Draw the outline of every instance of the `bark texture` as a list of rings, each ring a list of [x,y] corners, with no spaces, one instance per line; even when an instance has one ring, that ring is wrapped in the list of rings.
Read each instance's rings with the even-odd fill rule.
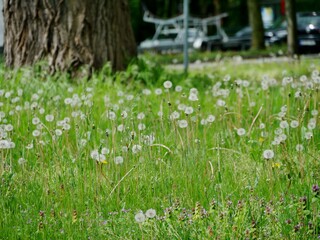
[[[108,61],[110,61],[114,70],[120,70],[125,68],[127,61],[131,58],[136,55],[136,46],[133,33],[130,22],[130,15],[127,0],[34,0],[4,0],[4,10],[5,34],[4,51],[7,66],[14,67],[19,67],[23,65],[29,65],[43,59],[48,60],[51,71],[62,70],[71,70],[75,69],[79,66],[84,65],[97,69],[102,67]]]
[[[252,29],[252,49],[263,49],[265,48],[264,35],[264,30],[260,8],[259,1],[257,0],[247,0],[248,7],[249,19],[250,25]]]
[[[296,10],[296,6],[295,0],[286,0],[285,5],[286,14],[287,22],[287,27],[288,35],[287,39],[288,49],[288,53],[292,58],[297,52],[298,47],[297,42],[297,29]]]

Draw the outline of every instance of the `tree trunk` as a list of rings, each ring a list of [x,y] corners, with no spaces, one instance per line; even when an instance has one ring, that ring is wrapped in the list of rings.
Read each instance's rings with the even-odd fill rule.
[[[213,0],[214,9],[215,13],[215,15],[219,15],[221,12],[221,7],[220,0]]]
[[[4,42],[6,65],[12,67],[18,67],[32,64],[40,60],[48,60],[51,71],[62,70],[75,70],[83,64],[95,69],[101,68],[108,61],[110,61],[114,70],[120,70],[124,68],[129,59],[136,55],[136,47],[133,33],[130,22],[129,10],[127,0],[97,0],[95,1],[87,0],[4,0],[5,44]]]
[[[264,30],[261,13],[260,10],[260,6],[258,0],[247,0],[248,7],[249,19],[250,25],[252,29],[252,49],[263,49],[265,48],[264,37]]]
[[[286,14],[287,24],[288,38],[287,36],[288,52],[289,56],[293,57],[297,52],[297,28],[296,11],[295,0],[286,0],[285,5]]]

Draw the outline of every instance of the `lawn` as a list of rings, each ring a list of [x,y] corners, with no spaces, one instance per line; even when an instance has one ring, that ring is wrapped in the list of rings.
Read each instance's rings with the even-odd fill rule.
[[[84,79],[71,80],[66,72],[53,76],[47,75],[43,65],[16,70],[0,69],[0,239],[317,239],[320,234],[320,131],[319,127],[320,95],[319,58],[285,63],[236,64],[229,62],[204,70],[191,72],[188,77],[178,72],[164,70],[160,65],[148,60],[139,59],[124,72],[112,74],[108,65],[89,80]]]

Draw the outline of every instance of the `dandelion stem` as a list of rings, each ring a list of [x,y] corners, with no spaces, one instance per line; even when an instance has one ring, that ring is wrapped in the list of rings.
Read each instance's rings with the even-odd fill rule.
[[[129,170],[119,181],[111,191],[110,194],[109,194],[107,199],[109,199],[113,193],[123,180],[135,169],[135,166]]]
[[[262,106],[261,106],[257,114],[253,120],[248,131],[248,136],[250,136],[253,126],[255,122],[260,114],[262,110]]]

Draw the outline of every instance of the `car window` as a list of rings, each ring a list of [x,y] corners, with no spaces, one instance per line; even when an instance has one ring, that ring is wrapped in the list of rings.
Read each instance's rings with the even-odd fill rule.
[[[320,27],[320,16],[305,16],[301,17],[298,17],[297,21],[298,23],[298,27],[300,28],[304,28],[310,25],[315,25],[313,26],[317,27],[315,26]]]

